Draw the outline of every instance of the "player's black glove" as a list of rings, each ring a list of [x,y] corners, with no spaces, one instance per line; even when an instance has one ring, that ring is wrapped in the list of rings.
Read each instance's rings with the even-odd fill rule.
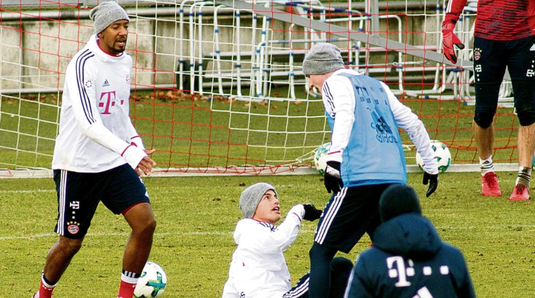
[[[305,213],[303,219],[310,221],[313,221],[321,217],[322,211],[317,209],[316,208],[313,204],[309,203],[305,204],[303,204],[305,211]]]
[[[332,161],[328,161],[327,164],[324,175],[324,184],[329,194],[331,191],[335,193],[339,191],[343,187],[343,183],[340,174],[340,162]]]
[[[433,193],[435,192],[438,186],[438,174],[429,174],[426,172],[424,172],[423,180],[423,184],[426,185],[429,183],[429,185],[428,189],[426,193],[426,197],[428,197]]]

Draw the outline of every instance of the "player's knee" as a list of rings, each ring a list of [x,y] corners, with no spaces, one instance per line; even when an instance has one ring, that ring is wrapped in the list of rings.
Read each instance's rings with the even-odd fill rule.
[[[319,259],[323,255],[322,251],[322,247],[316,242],[314,242],[309,252],[309,256],[311,261]]]
[[[534,123],[535,123],[535,107],[528,107],[530,108],[525,108],[517,109],[517,116],[519,120],[520,125],[523,126],[528,126]]]
[[[312,260],[315,254],[316,254],[314,246],[316,245],[316,242],[314,242],[314,243],[310,250],[309,251],[309,258]]]
[[[493,121],[495,113],[493,112],[476,112],[474,116],[474,122],[480,127],[484,129],[490,127]]]
[[[83,240],[81,239],[70,239],[65,237],[61,237],[59,242],[58,244],[58,248],[62,251],[70,255],[74,255],[75,254],[81,249]]]
[[[336,249],[332,249],[325,246],[317,243],[315,241],[312,247],[309,252],[309,254],[311,261],[317,260],[321,260],[323,261],[327,260],[330,263],[337,251]]]
[[[153,217],[149,224],[150,226],[151,231],[154,232],[156,228],[157,224],[157,222],[155,218]]]
[[[141,233],[153,234],[156,228],[157,224],[156,219],[152,216],[146,220],[142,226]]]

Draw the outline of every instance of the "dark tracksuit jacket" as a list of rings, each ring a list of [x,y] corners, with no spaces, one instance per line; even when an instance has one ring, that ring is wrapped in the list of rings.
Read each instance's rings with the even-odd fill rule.
[[[456,298],[475,297],[474,291],[465,260],[459,249],[441,241],[432,223],[424,217],[415,213],[410,213],[395,217],[381,224],[375,231],[372,248],[362,253],[358,258],[351,275],[345,297],[350,298],[378,297],[389,298]]]

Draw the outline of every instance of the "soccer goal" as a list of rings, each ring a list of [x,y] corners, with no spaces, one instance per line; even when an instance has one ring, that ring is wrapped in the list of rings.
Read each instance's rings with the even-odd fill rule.
[[[153,157],[158,163],[157,175],[242,175],[315,173],[312,158],[316,148],[330,140],[330,133],[319,94],[309,90],[300,66],[306,51],[316,42],[332,42],[340,47],[348,66],[383,81],[424,121],[431,137],[446,144],[451,150],[453,165],[449,170],[473,170],[477,168],[477,155],[471,129],[473,95],[473,75],[470,51],[476,1],[470,1],[456,29],[467,48],[457,53],[460,59],[457,66],[446,61],[441,53],[441,25],[446,1],[363,1],[321,2],[316,0],[296,1],[249,1],[233,0],[201,1],[119,0],[131,17],[128,51],[134,62],[132,73],[131,116],[147,147],[157,149]],[[0,0],[0,177],[49,177],[55,137],[57,133],[65,69],[72,56],[83,47],[93,32],[89,11],[98,1],[62,0],[58,1]],[[494,160],[499,169],[510,168],[516,161],[516,118],[510,105],[511,87],[505,79],[496,120],[496,134]],[[415,169],[415,153],[408,138],[402,133],[409,169]]]

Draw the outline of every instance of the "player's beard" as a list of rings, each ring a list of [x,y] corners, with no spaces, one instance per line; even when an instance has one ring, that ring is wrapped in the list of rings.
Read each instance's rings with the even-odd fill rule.
[[[123,40],[119,40],[115,41],[114,45],[114,49],[118,55],[126,50],[127,39],[126,38]],[[124,46],[118,44],[122,42],[124,42]]]

